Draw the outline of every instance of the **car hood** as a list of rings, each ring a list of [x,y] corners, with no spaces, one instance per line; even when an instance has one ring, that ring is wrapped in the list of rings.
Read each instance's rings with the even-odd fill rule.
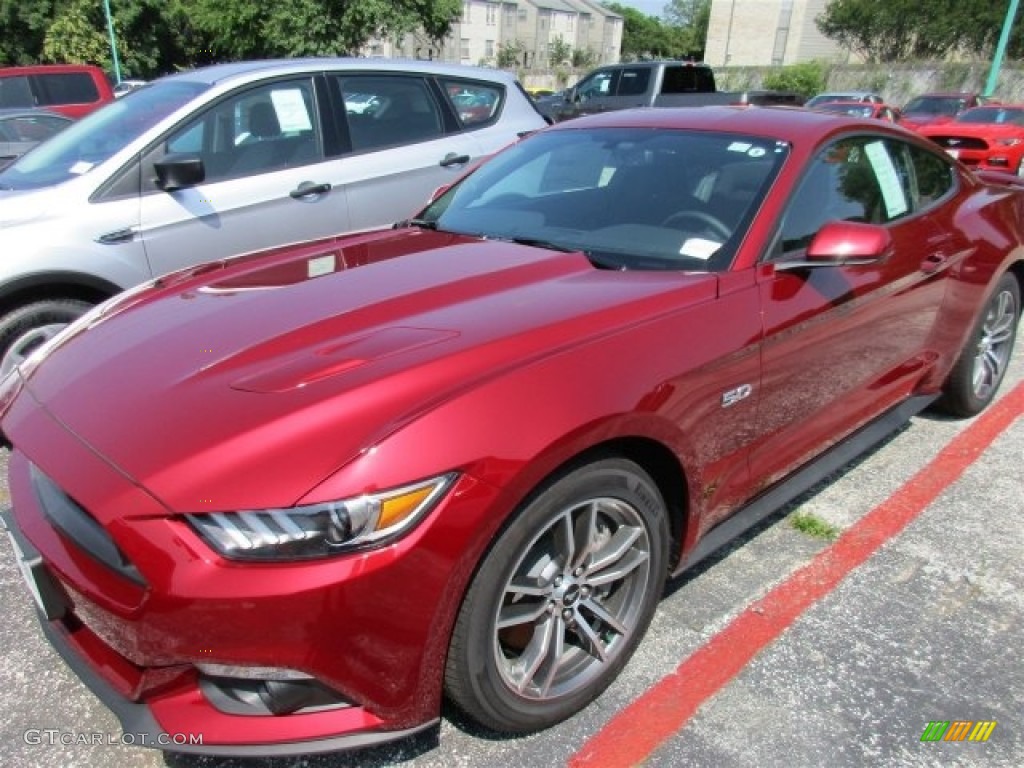
[[[715,275],[611,271],[594,268],[585,256],[421,230],[401,230],[317,243],[185,270],[113,301],[68,332],[46,360],[27,374],[26,389],[66,428],[175,512],[293,505],[321,481],[419,415],[501,372],[616,330],[646,314],[714,297],[717,286]]]
[[[921,132],[924,136],[952,136],[988,139],[1020,137],[1024,137],[1024,126],[989,123],[961,123],[952,121],[943,124],[924,127]]]

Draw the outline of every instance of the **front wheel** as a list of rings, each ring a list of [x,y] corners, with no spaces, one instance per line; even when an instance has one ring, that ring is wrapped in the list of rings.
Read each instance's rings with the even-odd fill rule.
[[[637,464],[615,457],[585,465],[551,482],[528,503],[506,528],[483,561],[462,604],[450,645],[445,678],[448,695],[465,713],[484,726],[499,732],[521,733],[548,727],[574,714],[595,699],[618,675],[646,630],[663,589],[669,536],[665,505],[655,483]]]
[[[981,412],[992,400],[1005,374],[1013,349],[1021,311],[1020,288],[1013,274],[1004,274],[997,284],[995,290],[985,306],[968,341],[951,371],[945,384],[942,397],[937,404],[940,409],[954,416],[969,417]]]
[[[16,308],[0,319],[0,380],[4,377],[40,346],[57,334],[66,326],[91,309],[92,305],[82,301],[71,299],[49,299],[35,302]]]

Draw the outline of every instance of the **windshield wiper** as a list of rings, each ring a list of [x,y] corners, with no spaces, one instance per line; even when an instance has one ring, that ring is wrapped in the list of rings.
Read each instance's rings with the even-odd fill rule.
[[[415,227],[430,230],[438,230],[438,225],[436,220],[429,220],[418,218],[410,218],[412,219],[401,220],[395,223],[392,228],[395,229],[399,229],[407,227]]]
[[[483,235],[489,239],[500,240],[533,247],[537,247],[560,252],[570,253],[581,252],[580,248],[563,245],[539,238],[512,236],[491,236]]]

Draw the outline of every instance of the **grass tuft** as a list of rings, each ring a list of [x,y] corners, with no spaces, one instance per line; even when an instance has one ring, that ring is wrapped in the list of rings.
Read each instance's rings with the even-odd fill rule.
[[[791,525],[797,530],[809,536],[829,541],[834,541],[841,533],[840,529],[830,524],[823,519],[815,515],[807,513],[798,513],[790,517]]]

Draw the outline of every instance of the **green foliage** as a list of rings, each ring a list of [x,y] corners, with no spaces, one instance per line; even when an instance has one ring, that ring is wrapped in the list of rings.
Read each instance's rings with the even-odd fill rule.
[[[109,70],[112,66],[112,60],[108,37],[105,33],[106,28],[101,5],[83,0],[73,0],[62,8],[49,26],[43,43],[42,58],[44,62],[56,63],[93,64]]]
[[[998,37],[1006,10],[1006,4],[989,0],[833,0],[815,20],[822,33],[872,62],[890,62],[917,59],[941,59],[957,53],[988,58]],[[1010,54],[1021,55],[1024,38],[1019,23],[1010,40]]]
[[[572,55],[572,46],[559,35],[550,41],[548,47],[548,57],[549,65],[555,67],[563,64],[569,61]]]
[[[637,9],[609,1],[605,6],[613,12],[623,17],[623,29],[621,55],[623,61],[639,60],[657,58],[684,58],[688,53],[687,44],[678,28],[668,26],[654,17],[645,15]]]
[[[497,67],[506,69],[517,67],[521,62],[525,47],[519,40],[498,44],[497,57]]]
[[[696,58],[702,58],[705,48],[711,8],[711,0],[672,0],[664,7],[664,15],[669,27],[677,29],[681,46],[687,55],[691,55]]]
[[[39,61],[47,30],[54,17],[55,0],[37,0],[30,2],[23,0],[0,0],[0,65],[6,66],[31,64]]]
[[[825,90],[826,86],[828,73],[822,63],[817,61],[808,61],[780,68],[763,76],[763,87],[770,90],[791,91],[801,94],[806,97]]]
[[[462,12],[462,0],[276,0],[273,4],[242,0],[178,0],[189,8],[192,24],[207,37],[221,59],[234,60],[246,58],[354,54],[371,38],[395,36],[422,28],[429,38],[439,40],[445,37],[452,23]]]
[[[790,518],[792,526],[797,530],[812,537],[823,539],[829,541],[835,540],[840,535],[840,530],[823,519],[815,515],[807,513],[797,513]]]
[[[595,66],[597,62],[597,55],[591,48],[578,48],[573,50],[571,58],[571,66],[576,69],[580,69],[584,70],[589,69]]]

